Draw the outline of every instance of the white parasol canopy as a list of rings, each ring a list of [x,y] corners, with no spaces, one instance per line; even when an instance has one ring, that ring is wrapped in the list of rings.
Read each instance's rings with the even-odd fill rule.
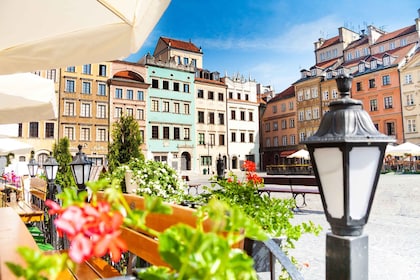
[[[299,158],[307,160],[310,160],[310,156],[308,151],[303,149],[300,149],[300,150],[286,157],[289,158]]]
[[[93,63],[125,58],[132,53],[138,51],[166,9],[171,0],[45,0],[41,1],[25,0],[1,0],[0,5],[0,56],[0,74],[6,74],[18,72],[27,72]]]
[[[21,154],[25,154],[30,153],[33,148],[33,146],[29,144],[20,141],[12,138],[0,138],[0,155],[6,155],[10,153]]]
[[[16,73],[18,74],[4,75],[0,75],[0,124],[7,124],[40,120],[56,119],[57,115],[57,104],[55,94],[55,86],[52,80],[46,79],[30,73]]]
[[[407,155],[416,156],[420,156],[420,146],[417,145],[410,142],[406,142],[397,146],[386,150],[386,154],[388,155],[389,154],[393,156],[403,156]]]

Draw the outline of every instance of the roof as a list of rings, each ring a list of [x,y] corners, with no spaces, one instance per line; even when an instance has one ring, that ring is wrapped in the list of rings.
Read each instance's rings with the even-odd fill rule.
[[[369,42],[369,37],[366,35],[362,37],[361,38],[350,43],[346,48],[347,49],[349,49],[357,47],[361,45],[368,44]]]
[[[165,37],[160,37],[160,38],[164,43],[172,48],[188,51],[193,52],[201,53],[201,49],[196,46],[191,42],[188,42],[174,39]]]
[[[320,48],[318,50],[329,47],[330,46],[331,46],[340,42],[340,40],[339,36],[334,36],[336,37],[333,37],[324,41],[324,42]]]
[[[277,94],[271,99],[270,99],[268,103],[274,102],[280,100],[290,98],[295,96],[295,91],[294,86],[289,86],[288,88],[281,92]]]
[[[412,26],[405,27],[400,29],[383,35],[379,37],[379,39],[374,43],[377,44],[378,44],[388,40],[393,39],[397,37],[403,36],[408,34],[416,32],[416,25],[410,25]]]

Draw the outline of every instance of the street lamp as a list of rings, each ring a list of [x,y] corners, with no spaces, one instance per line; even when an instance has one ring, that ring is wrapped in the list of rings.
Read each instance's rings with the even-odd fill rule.
[[[209,143],[207,143],[208,152],[207,163],[207,168],[208,166],[207,171],[208,171],[207,174],[210,174],[210,166],[211,162],[210,151],[210,147],[213,148],[213,143],[211,142]]]
[[[87,160],[85,154],[81,151],[82,149],[82,145],[78,145],[78,151],[70,164],[71,166],[72,173],[78,187],[78,192],[85,190],[85,183],[89,180],[92,163],[91,161]]]
[[[44,169],[45,171],[48,182],[48,196],[51,200],[53,198],[54,186],[54,182],[56,178],[59,165],[55,158],[51,155],[53,154],[51,152],[50,155],[47,159],[43,164]]]
[[[331,226],[332,233],[327,233],[326,248],[326,279],[368,279],[368,236],[363,234],[363,227],[367,222],[374,197],[386,146],[390,142],[394,142],[394,139],[378,132],[367,112],[363,110],[361,101],[349,98],[352,78],[345,75],[339,75],[336,79],[337,87],[342,98],[329,104],[330,111],[323,116],[318,131],[304,142],[309,150],[313,167],[319,188],[326,217]]]
[[[36,176],[38,171],[38,164],[34,157],[34,151],[31,151],[31,157],[27,165],[28,167],[29,174],[32,178]]]

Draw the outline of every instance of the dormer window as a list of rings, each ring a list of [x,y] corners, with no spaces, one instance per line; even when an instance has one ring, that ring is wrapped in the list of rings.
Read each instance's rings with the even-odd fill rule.
[[[344,74],[344,70],[345,69],[341,68],[339,69],[338,70],[338,75],[340,75]]]
[[[326,75],[327,79],[331,79],[332,77],[332,71],[328,71]]]
[[[364,72],[365,70],[365,64],[364,63],[360,63],[358,66],[358,71],[360,72]]]
[[[384,66],[389,66],[390,64],[390,56],[384,56],[383,58],[383,62]]]
[[[377,67],[377,61],[376,60],[372,60],[371,63],[371,69],[376,69]]]
[[[311,76],[316,76],[317,72],[317,69],[315,68],[311,70]]]

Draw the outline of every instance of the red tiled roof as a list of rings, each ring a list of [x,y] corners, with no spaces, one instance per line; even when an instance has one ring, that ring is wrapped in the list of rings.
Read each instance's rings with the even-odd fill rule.
[[[164,37],[160,37],[160,39],[164,42],[169,46],[169,45],[173,48],[194,52],[200,53],[200,49],[193,44],[194,43],[168,38]]]
[[[367,44],[369,40],[368,36],[363,36],[363,37],[355,41],[354,41],[348,45],[346,49],[349,49],[354,48],[361,45]]]
[[[336,37],[333,37],[329,39],[325,40],[325,41],[319,49],[322,49],[338,43],[339,43],[339,36],[334,36]]]
[[[335,58],[327,61],[323,61],[318,63],[313,67],[319,67],[317,68],[325,69],[335,64],[339,59],[340,58]]]
[[[408,34],[416,32],[416,25],[412,25],[412,26],[405,27],[400,29],[383,35],[379,37],[379,39],[374,43],[376,44],[398,37]]]
[[[295,96],[295,91],[294,86],[289,86],[288,88],[281,92],[275,95],[269,102],[273,102],[279,100],[289,98]]]

